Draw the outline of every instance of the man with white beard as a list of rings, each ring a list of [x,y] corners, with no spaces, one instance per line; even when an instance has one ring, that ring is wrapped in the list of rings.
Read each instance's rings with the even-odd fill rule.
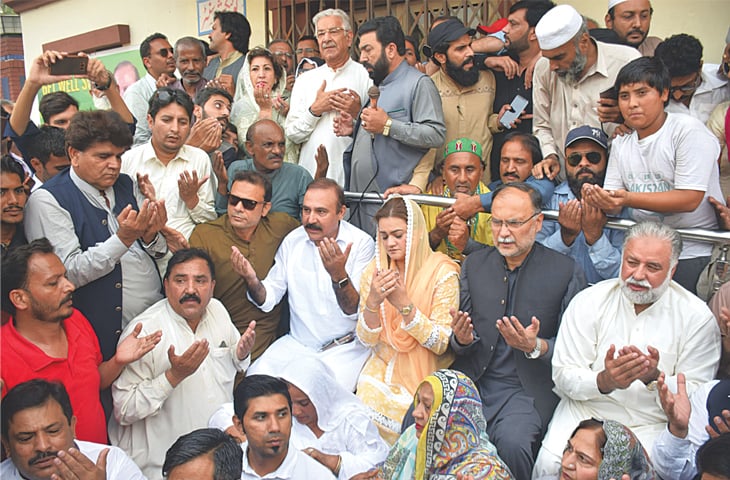
[[[656,437],[667,425],[656,389],[657,379],[662,372],[671,390],[676,390],[676,374],[685,373],[688,395],[701,384],[712,379],[717,369],[720,355],[720,338],[717,323],[708,307],[699,299],[672,280],[683,243],[678,233],[670,227],[659,223],[643,222],[631,227],[625,236],[620,277],[601,282],[577,295],[566,309],[556,341],[552,362],[555,390],[561,400],[555,412],[536,463],[533,478],[557,474],[563,450],[572,431],[581,420],[592,417],[610,419],[623,423],[635,433],[645,448],[650,451]]]

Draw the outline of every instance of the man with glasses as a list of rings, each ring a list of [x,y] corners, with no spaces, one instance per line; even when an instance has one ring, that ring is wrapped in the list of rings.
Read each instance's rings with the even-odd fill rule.
[[[303,58],[319,57],[320,55],[319,46],[316,37],[311,35],[303,35],[299,40],[296,45],[296,51],[295,49],[296,59],[297,66]]]
[[[270,42],[267,48],[271,51],[275,59],[283,68],[286,75],[286,87],[287,95],[290,95],[295,81],[295,69],[296,65],[294,62],[295,54],[289,42],[283,39],[275,39]]]
[[[348,15],[340,9],[328,9],[316,14],[313,20],[321,54],[326,64],[313,70],[294,85],[285,128],[286,136],[293,142],[301,145],[299,162],[312,176],[316,175],[317,168],[316,153],[320,145],[324,145],[330,160],[327,178],[333,179],[343,187],[345,183],[345,174],[342,159],[343,153],[353,140],[349,137],[337,137],[333,130],[335,118],[339,118],[339,112],[345,111],[353,118],[357,118],[361,107],[366,103],[368,88],[373,84],[364,66],[350,59],[350,49],[353,39],[353,33]]]
[[[615,229],[605,228],[607,217],[601,210],[583,200],[581,190],[585,184],[603,186],[607,164],[608,139],[602,130],[587,126],[581,126],[569,132],[565,143],[567,180],[556,187],[553,195],[546,208],[559,211],[558,221],[546,220],[536,240],[552,249],[571,257],[582,266],[588,282],[592,284],[618,275],[621,258],[621,248],[623,241],[623,232]]]
[[[151,134],[150,129],[147,123],[148,103],[153,94],[158,87],[157,82],[161,75],[166,75],[170,84],[175,81],[174,72],[176,67],[173,49],[166,36],[160,33],[154,33],[143,40],[140,46],[140,55],[147,74],[127,88],[123,96],[124,100],[137,122],[134,137],[134,145],[138,145],[148,141]]]
[[[225,207],[222,202],[231,187],[230,181],[239,171],[255,171],[265,176],[272,184],[271,212],[283,212],[298,220],[300,219],[304,195],[307,187],[313,179],[309,172],[301,166],[285,162],[285,139],[283,129],[273,120],[265,119],[258,121],[251,125],[246,133],[246,150],[251,154],[251,158],[234,161],[228,169],[227,175],[219,177],[217,203],[216,208],[222,211]],[[324,177],[326,171],[319,167],[317,178]],[[324,153],[318,151],[318,156]]]
[[[657,57],[641,57],[631,62],[621,69],[616,80],[620,109],[627,125],[634,130],[631,134],[620,136],[614,139],[603,188],[597,185],[584,184],[581,195],[587,202],[610,215],[616,215],[624,209],[634,221],[658,221],[675,228],[699,228],[711,230],[717,229],[717,218],[707,196],[722,199],[717,162],[720,152],[719,142],[700,121],[686,114],[666,112],[665,108],[670,88],[670,76],[664,63]],[[713,244],[686,240],[673,279],[694,294],[699,275],[710,259]]]
[[[190,132],[190,125],[194,106],[192,100],[184,91],[165,87],[156,91],[150,99],[147,119],[152,135],[149,141],[126,152],[122,158],[122,172],[137,179],[141,191],[149,200],[164,199],[167,212],[167,223],[162,232],[166,239],[171,253],[158,260],[158,266],[163,272],[172,253],[187,246],[187,240],[197,224],[217,218],[214,206],[214,181],[211,177],[211,163],[208,156],[203,150],[184,144]]]
[[[473,379],[480,389],[489,436],[517,479],[529,479],[536,452],[559,398],[553,393],[550,364],[555,340],[563,311],[575,294],[585,286],[584,274],[574,260],[534,242],[542,224],[541,199],[537,191],[524,182],[504,184],[494,191],[491,224],[495,246],[472,252],[462,265],[460,312],[453,311],[451,345],[457,356],[453,368],[463,371]]]
[[[685,34],[678,34],[668,38],[657,47],[655,55],[664,62],[669,72],[670,80],[668,112],[689,114],[702,122],[706,123],[715,107],[719,104],[730,99],[730,87],[728,87],[728,78],[719,72],[719,64],[703,64],[703,46],[695,37]]]
[[[234,270],[231,258],[232,248],[237,250],[250,262],[258,277],[265,278],[274,263],[274,255],[285,236],[299,225],[298,221],[285,213],[272,211],[272,184],[266,176],[256,171],[237,170],[232,176],[230,191],[227,195],[227,213],[215,220],[197,226],[190,237],[191,247],[204,249],[214,262],[217,278],[213,296],[221,301],[229,313],[233,322],[242,334],[252,320],[256,321],[256,338],[252,351],[252,360],[257,359],[276,338],[282,306],[277,304],[270,312],[263,312],[247,298],[248,283]]]

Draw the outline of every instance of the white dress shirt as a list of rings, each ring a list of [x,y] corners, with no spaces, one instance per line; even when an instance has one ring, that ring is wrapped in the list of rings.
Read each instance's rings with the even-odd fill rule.
[[[335,70],[325,64],[315,69],[306,72],[297,79],[292,90],[291,104],[286,123],[286,136],[293,142],[301,145],[299,164],[308,170],[314,178],[316,171],[315,155],[320,144],[325,146],[330,160],[327,176],[343,186],[345,178],[342,157],[345,150],[352,142],[352,137],[337,137],[333,130],[333,121],[336,116],[336,111],[325,112],[319,117],[313,116],[309,109],[315,100],[322,83],[326,81],[325,92],[347,87],[360,97],[361,106],[365,105],[368,100],[367,92],[372,83],[366,68],[349,58],[345,65]]]
[[[157,89],[156,81],[154,77],[148,73],[146,75],[128,87],[124,93],[123,99],[130,111],[137,121],[134,138],[134,145],[139,145],[148,141],[151,135],[147,118],[149,104],[149,100]]]
[[[110,422],[109,432],[112,443],[126,451],[151,480],[162,479],[162,466],[166,451],[178,437],[193,430],[206,427],[209,417],[223,403],[232,401],[234,379],[237,372],[245,370],[250,361],[250,355],[240,362],[235,354],[240,334],[233,324],[224,306],[216,299],[212,297],[195,332],[192,331],[186,320],[173,311],[167,299],[162,299],[132,321],[120,337],[120,341],[130,334],[137,322],[143,324],[141,337],[162,329],[162,340],[153,350],[138,360],[126,366],[112,387],[115,421]],[[175,346],[175,355],[182,355],[195,340],[208,339],[210,352],[198,369],[175,387],[170,384],[164,373],[171,367],[168,355],[169,346]]]
[[[673,281],[666,292],[654,303],[637,315],[633,305],[621,291],[620,279],[609,279],[584,290],[574,297],[566,310],[557,336],[552,362],[555,391],[561,398],[548,429],[540,455],[547,451],[554,462],[554,471],[544,470],[539,457],[535,473],[541,475],[556,473],[563,450],[570,435],[580,421],[590,417],[612,419],[630,428],[637,436],[645,448],[650,452],[656,437],[665,427],[667,421],[656,390],[650,390],[638,379],[625,389],[617,389],[608,394],[600,393],[597,383],[597,376],[604,368],[605,355],[612,344],[617,350],[631,344],[646,353],[649,345],[659,351],[658,369],[665,373],[668,385],[676,390],[676,375],[681,372],[685,374],[689,394],[702,383],[711,380],[716,372],[720,356],[720,340],[717,322],[705,303]]]
[[[331,471],[312,458],[295,448],[290,443],[287,454],[282,463],[276,470],[263,476],[259,476],[248,463],[248,447],[247,443],[243,443],[240,447],[244,450],[243,459],[242,480],[257,480],[261,479],[272,480],[334,480],[335,478]]]
[[[670,95],[669,102],[665,109],[667,112],[688,114],[698,119],[703,123],[707,123],[714,108],[721,103],[730,100],[730,86],[727,78],[718,74],[719,64],[706,64],[702,66],[701,75],[702,81],[692,96],[689,107],[680,102],[675,101]]]
[[[112,446],[83,441],[75,440],[74,447],[96,464],[99,454],[106,448],[110,449],[106,461],[106,480],[145,480],[147,479],[140,470],[138,466],[119,448]],[[24,480],[13,463],[11,457],[0,463],[0,478],[7,480]]]

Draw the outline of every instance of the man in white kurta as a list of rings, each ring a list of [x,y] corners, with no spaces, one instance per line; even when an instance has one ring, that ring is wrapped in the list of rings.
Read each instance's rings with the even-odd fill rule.
[[[290,311],[290,333],[277,340],[253,364],[249,373],[266,373],[275,374],[292,359],[305,355],[315,355],[332,370],[337,381],[349,391],[354,391],[360,371],[369,354],[369,350],[354,337],[357,321],[357,304],[362,272],[374,255],[374,242],[370,236],[342,219],[345,213],[344,196],[339,186],[332,179],[317,179],[309,186],[304,196],[302,212],[302,226],[294,230],[285,237],[275,256],[275,263],[264,280],[260,281],[251,267],[244,275],[234,260],[234,267],[248,282],[248,298],[264,312],[269,312],[287,293]],[[250,267],[247,260],[240,255],[239,260]]]
[[[720,354],[720,338],[717,323],[706,304],[670,279],[675,270],[681,244],[672,244],[668,238],[678,238],[678,233],[665,225],[646,222],[639,224],[628,231],[625,240],[620,279],[606,280],[576,295],[567,308],[556,340],[552,363],[556,393],[561,397],[544,440],[533,475],[557,474],[563,450],[570,435],[580,421],[591,417],[615,420],[630,428],[649,452],[656,437],[667,425],[656,387],[656,380],[662,371],[672,389],[676,389],[676,374],[685,373],[688,392],[713,378],[718,366]],[[623,373],[623,383],[617,381],[616,370],[624,359],[634,363],[634,374]],[[638,294],[656,296],[639,299]]]
[[[143,358],[128,365],[112,386],[115,421],[110,422],[110,438],[113,444],[125,450],[150,480],[162,479],[162,466],[166,451],[178,437],[193,430],[206,427],[209,416],[223,403],[232,401],[232,391],[236,373],[245,370],[249,364],[255,323],[241,336],[231,320],[225,308],[212,294],[215,283],[209,266],[207,254],[198,249],[179,250],[171,259],[164,283],[167,297],[152,306],[136,318],[130,325],[143,324],[143,331],[155,332],[161,329],[163,339],[157,347]],[[121,338],[125,338],[132,330],[132,326],[123,332]]]
[[[301,144],[299,162],[314,178],[317,166],[315,155],[320,145],[325,145],[329,159],[329,168],[326,176],[336,181],[339,185],[344,186],[345,176],[342,159],[342,155],[351,142],[353,138],[336,136],[333,129],[333,122],[339,115],[338,109],[345,109],[355,118],[361,106],[368,100],[367,92],[372,83],[366,68],[349,58],[353,35],[348,16],[340,10],[329,9],[315,16],[314,21],[320,48],[325,64],[301,75],[296,81],[292,91],[290,108],[287,118],[285,131],[288,139],[297,144]],[[354,109],[348,108],[354,104]]]

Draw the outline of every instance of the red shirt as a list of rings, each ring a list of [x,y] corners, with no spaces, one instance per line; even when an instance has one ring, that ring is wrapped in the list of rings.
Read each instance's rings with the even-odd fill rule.
[[[77,418],[76,439],[104,444],[108,443],[105,417],[100,400],[100,376],[98,368],[102,361],[102,357],[97,337],[89,321],[75,308],[73,314],[63,322],[68,342],[68,358],[54,358],[49,356],[34,344],[18,333],[12,320],[0,327],[0,375],[5,382],[2,391],[3,396],[11,388],[20,383],[36,378],[61,381],[67,389],[74,414]]]

